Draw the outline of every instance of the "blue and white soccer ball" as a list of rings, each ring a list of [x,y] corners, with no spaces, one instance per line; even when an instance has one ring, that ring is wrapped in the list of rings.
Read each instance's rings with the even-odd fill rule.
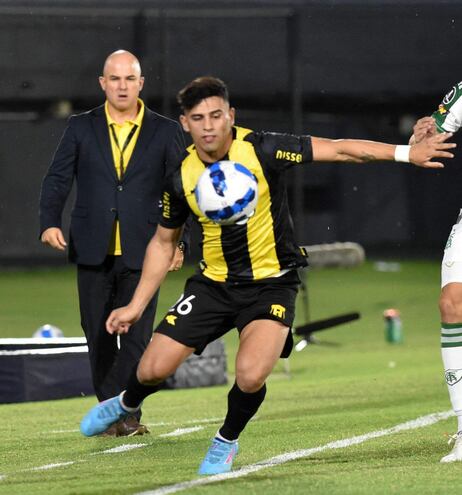
[[[244,224],[254,213],[258,199],[258,186],[256,177],[244,166],[232,161],[219,161],[206,168],[199,178],[195,190],[195,195],[198,207],[203,214],[213,222],[221,225]]]
[[[34,333],[33,336],[35,338],[60,338],[64,336],[62,330],[57,327],[53,325],[47,324],[40,326]]]

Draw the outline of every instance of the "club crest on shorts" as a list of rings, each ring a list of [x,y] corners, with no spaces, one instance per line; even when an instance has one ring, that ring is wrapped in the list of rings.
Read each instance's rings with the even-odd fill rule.
[[[270,310],[270,314],[283,319],[285,316],[285,314],[286,308],[281,305],[277,304],[272,304]]]
[[[458,383],[462,378],[462,369],[447,369],[449,370],[445,370],[445,379],[448,385],[452,386]]]

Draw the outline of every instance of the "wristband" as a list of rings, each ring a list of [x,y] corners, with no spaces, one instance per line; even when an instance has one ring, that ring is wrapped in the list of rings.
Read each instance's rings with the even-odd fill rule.
[[[395,148],[394,156],[394,160],[397,162],[404,162],[409,163],[410,161],[410,157],[409,159],[411,146],[407,145],[397,145]]]

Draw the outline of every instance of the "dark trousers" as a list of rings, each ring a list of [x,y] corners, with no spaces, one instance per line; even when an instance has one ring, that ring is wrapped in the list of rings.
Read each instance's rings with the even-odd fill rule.
[[[115,396],[125,389],[132,370],[136,367],[143,353],[151,338],[153,330],[153,324],[157,302],[157,293],[149,304],[140,320],[129,329],[128,333],[120,336],[108,334],[105,328],[106,320],[113,309],[128,304],[131,299],[140,278],[141,271],[128,269],[124,264],[121,256],[107,256],[103,264],[95,266],[78,265],[77,272],[81,324],[88,343],[90,364],[95,392],[99,401]]]

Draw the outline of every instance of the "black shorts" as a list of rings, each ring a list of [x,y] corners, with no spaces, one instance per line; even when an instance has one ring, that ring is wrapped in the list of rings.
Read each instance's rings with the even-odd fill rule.
[[[193,276],[187,280],[184,293],[159,324],[155,331],[168,336],[186,346],[194,348],[196,354],[201,354],[208,343],[222,336],[235,327],[240,333],[246,325],[255,320],[268,319],[279,321],[291,329],[295,313],[295,301],[300,281],[296,271],[293,270],[280,277],[275,277],[253,282],[240,283],[216,282],[209,279],[200,274]],[[281,357],[288,357],[293,347],[292,333],[290,331]]]

